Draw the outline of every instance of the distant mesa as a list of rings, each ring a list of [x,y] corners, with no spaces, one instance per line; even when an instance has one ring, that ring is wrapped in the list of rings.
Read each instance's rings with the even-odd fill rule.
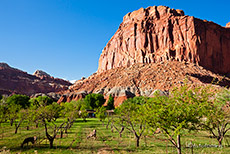
[[[52,92],[58,92],[62,91],[67,90],[70,85],[72,85],[71,83],[62,79],[55,78],[51,76],[43,71],[39,70],[35,71],[34,75],[29,74],[18,69],[13,68],[8,65],[8,64],[4,63],[0,63],[0,94],[8,94],[8,95],[13,93],[20,94],[33,95],[37,93],[42,93],[46,94]]]

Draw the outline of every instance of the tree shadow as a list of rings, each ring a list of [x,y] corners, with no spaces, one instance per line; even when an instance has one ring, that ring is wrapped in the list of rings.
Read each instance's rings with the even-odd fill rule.
[[[219,79],[209,75],[204,75],[192,73],[190,74],[186,74],[188,75],[196,78],[202,82],[203,83],[207,83],[215,85],[220,85],[218,86],[229,88],[230,86],[230,79],[228,78],[223,77],[222,81],[221,79],[220,81]]]

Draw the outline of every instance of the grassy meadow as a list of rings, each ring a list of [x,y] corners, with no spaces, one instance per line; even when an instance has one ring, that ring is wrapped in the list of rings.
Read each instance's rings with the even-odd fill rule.
[[[45,134],[44,127],[39,125],[38,129],[31,125],[29,130],[27,130],[25,125],[22,125],[19,129],[18,133],[14,135],[14,126],[10,126],[9,122],[7,123],[2,123],[0,129],[0,153],[37,153],[46,154],[57,153],[57,154],[64,153],[62,154],[80,153],[85,154],[90,153],[98,153],[102,154],[111,153],[138,153],[142,154],[153,153],[177,153],[176,149],[172,145],[162,134],[150,135],[151,133],[146,134],[141,138],[140,143],[140,147],[136,149],[135,143],[135,139],[132,133],[125,129],[121,139],[115,129],[112,133],[110,127],[106,130],[106,121],[104,125],[96,118],[88,118],[86,123],[80,119],[75,122],[67,134],[63,133],[63,137],[62,139],[59,133],[54,141],[54,148],[52,149],[49,148],[49,141],[45,138]],[[186,133],[182,138],[182,153],[199,153],[208,154],[212,153],[219,154],[225,154],[230,153],[230,139],[228,134],[223,143],[223,147],[215,147],[218,145],[216,139],[210,137],[210,133],[199,131],[201,132],[194,132]],[[35,145],[29,144],[28,146],[25,144],[24,148],[21,148],[21,144],[26,137],[31,137],[36,135],[38,139]],[[90,139],[85,138],[95,129],[97,130],[97,139],[90,138]],[[194,145],[192,149],[191,143]],[[61,121],[59,120],[57,123]]]

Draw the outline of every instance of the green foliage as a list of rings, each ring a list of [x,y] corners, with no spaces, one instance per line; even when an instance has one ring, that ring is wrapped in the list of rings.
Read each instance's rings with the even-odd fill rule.
[[[147,121],[149,125],[154,130],[160,128],[163,132],[168,138],[174,146],[178,149],[179,154],[181,149],[180,140],[180,136],[183,135],[186,129],[190,131],[197,130],[204,113],[207,107],[210,103],[210,99],[212,95],[211,91],[210,91],[209,87],[205,88],[196,88],[192,90],[185,84],[185,85],[179,88],[175,88],[171,93],[169,97],[157,95],[153,98],[148,101],[148,105],[146,105]]]
[[[214,138],[216,138],[220,146],[222,145],[222,141],[224,138],[226,134],[230,129],[229,125],[230,123],[230,106],[229,108],[230,102],[230,90],[222,90],[221,92],[217,93],[216,100],[215,100],[207,106],[205,111],[203,120],[201,121],[201,125],[203,129],[208,131],[212,134]]]
[[[63,118],[64,116],[67,120],[68,121],[73,121],[78,118],[79,118],[79,110],[77,110],[77,104],[73,103],[64,103],[64,105],[61,105],[65,108],[61,110],[62,114],[61,112]]]
[[[91,93],[93,94],[89,94],[85,97],[84,102],[86,103],[87,109],[96,109],[102,106],[105,102],[104,96],[101,94],[97,94]]]
[[[7,104],[11,106],[18,105],[22,106],[20,107],[25,109],[28,108],[30,105],[29,98],[30,100],[29,96],[16,94],[14,95],[13,95],[7,98]]]
[[[115,109],[114,104],[114,99],[110,94],[109,98],[106,108],[108,110],[110,110]]]
[[[79,99],[81,100],[75,101],[70,102],[76,104],[76,110],[79,111],[79,115],[85,122],[87,117],[88,117],[87,106],[84,100],[83,99]]]
[[[135,98],[130,98],[124,101],[119,107],[115,109],[115,112],[118,117],[117,120],[118,120],[116,123],[127,129],[131,132],[132,132],[136,139],[136,146],[139,147],[139,143],[140,139],[143,134],[146,127],[146,122],[145,111],[143,107],[147,100],[145,97],[133,97]]]
[[[50,97],[46,96],[39,96],[36,98],[31,98],[30,101],[31,104],[36,107],[43,106],[47,106],[52,104],[53,102],[53,101]]]
[[[100,106],[102,107],[97,108],[96,113],[96,117],[100,119],[100,121],[104,121],[106,118],[106,108],[104,106]]]

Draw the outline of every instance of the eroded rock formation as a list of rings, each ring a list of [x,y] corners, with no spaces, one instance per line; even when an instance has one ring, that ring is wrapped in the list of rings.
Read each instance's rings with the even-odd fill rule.
[[[205,21],[195,18],[192,16],[186,16],[182,10],[176,10],[163,6],[153,6],[145,9],[143,8],[128,14],[123,18],[123,22],[121,23],[119,28],[103,50],[99,60],[98,73],[119,67],[128,67],[137,63],[155,63],[163,61],[168,61],[175,60],[180,62],[183,61],[194,63],[204,67],[205,68],[217,73],[223,73],[225,74],[230,72],[230,28],[222,27],[212,22]]]

